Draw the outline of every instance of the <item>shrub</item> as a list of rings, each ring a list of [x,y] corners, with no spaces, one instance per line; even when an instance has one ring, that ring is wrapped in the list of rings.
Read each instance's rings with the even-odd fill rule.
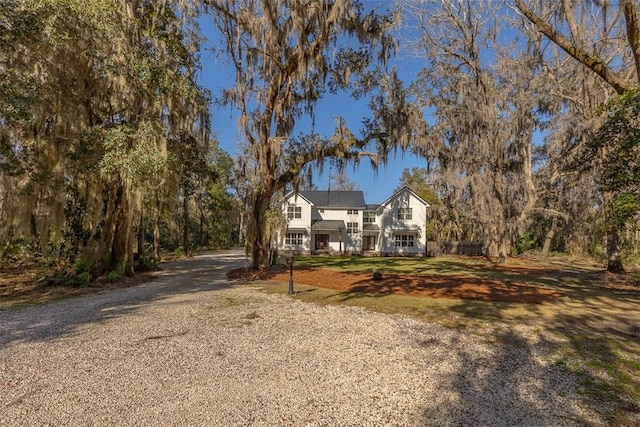
[[[114,270],[110,271],[109,271],[106,276],[106,281],[110,283],[114,282],[122,278],[122,274],[118,271]]]
[[[183,246],[180,246],[174,251],[174,255],[178,258],[185,258],[186,254]]]
[[[136,271],[143,272],[154,271],[158,269],[158,260],[154,257],[150,255],[143,255],[137,262],[136,267]]]
[[[74,267],[77,273],[82,273],[87,272],[90,270],[90,266],[89,262],[85,259],[81,258],[77,258],[74,264]]]
[[[86,287],[90,286],[91,280],[90,272],[86,271],[77,273],[66,279],[63,283],[67,285],[73,286]]]

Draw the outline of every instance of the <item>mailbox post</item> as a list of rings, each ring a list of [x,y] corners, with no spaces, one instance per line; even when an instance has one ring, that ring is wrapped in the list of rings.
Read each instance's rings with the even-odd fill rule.
[[[294,294],[293,283],[293,267],[294,259],[293,254],[292,254],[285,256],[285,261],[287,266],[289,267],[290,276],[289,277],[289,283],[288,294],[290,295]]]

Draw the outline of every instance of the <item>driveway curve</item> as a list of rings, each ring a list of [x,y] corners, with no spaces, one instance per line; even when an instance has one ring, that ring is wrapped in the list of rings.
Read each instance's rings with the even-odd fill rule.
[[[165,264],[155,280],[129,288],[113,290],[38,306],[0,311],[0,426],[64,425],[108,426],[113,425],[272,426],[276,425],[343,426],[380,425],[414,426],[429,425],[578,425],[598,421],[596,415],[580,405],[576,379],[552,362],[554,343],[528,333],[526,327],[486,337],[450,329],[406,316],[373,313],[360,308],[310,305],[286,296],[262,293],[258,285],[228,282],[224,273],[245,263],[241,251],[223,251]]]

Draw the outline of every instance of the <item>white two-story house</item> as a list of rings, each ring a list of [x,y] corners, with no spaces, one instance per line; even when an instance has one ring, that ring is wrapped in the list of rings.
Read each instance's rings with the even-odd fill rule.
[[[428,203],[408,187],[404,187],[379,205],[365,204],[363,191],[301,191],[288,193],[282,201],[282,207],[287,219],[287,228],[283,235],[279,235],[277,245],[280,251],[302,254],[315,254],[319,253],[338,254],[403,255],[424,256],[426,252],[426,228]]]

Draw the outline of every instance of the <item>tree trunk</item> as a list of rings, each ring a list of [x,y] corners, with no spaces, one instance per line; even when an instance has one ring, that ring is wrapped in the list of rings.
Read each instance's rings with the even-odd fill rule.
[[[199,246],[203,247],[206,243],[204,240],[204,212],[201,208],[200,210],[199,227],[199,234],[198,238]]]
[[[162,204],[159,196],[156,193],[156,210],[154,214],[153,235],[153,244],[154,258],[156,261],[160,261],[160,224],[161,210]]]
[[[607,234],[607,271],[613,273],[621,273],[625,271],[623,267],[620,251],[619,242],[619,235],[618,230],[609,230]]]
[[[254,207],[251,220],[255,223],[253,224],[252,247],[252,268],[263,270],[268,268],[269,266],[268,242],[266,242],[265,220],[271,197],[270,192],[262,190],[264,191],[257,191],[255,197]]]
[[[144,230],[144,211],[141,207],[142,210],[140,214],[140,219],[137,232],[137,249],[139,260],[143,257],[145,251]]]
[[[501,234],[498,240],[498,255],[497,264],[503,264],[507,263],[509,257],[511,252],[510,242],[508,238],[505,237],[506,233],[501,233]]]
[[[188,194],[185,189],[183,197],[183,230],[182,243],[185,255],[189,255],[189,237],[188,233],[189,221],[189,212],[188,208],[189,203]]]
[[[113,239],[111,247],[111,254],[109,266],[110,270],[115,270],[129,276],[134,275],[134,262],[132,238],[133,232],[133,204],[125,186],[121,184],[117,190],[116,194],[114,230]]]
[[[554,217],[552,220],[552,223],[550,228],[545,237],[545,239],[542,251],[542,256],[547,257],[549,252],[550,247],[553,239],[555,235],[555,230],[557,226],[557,218]]]
[[[38,229],[38,220],[35,213],[32,211],[30,221],[30,229],[32,237],[34,253],[37,255],[42,255],[42,248],[40,236]]]

